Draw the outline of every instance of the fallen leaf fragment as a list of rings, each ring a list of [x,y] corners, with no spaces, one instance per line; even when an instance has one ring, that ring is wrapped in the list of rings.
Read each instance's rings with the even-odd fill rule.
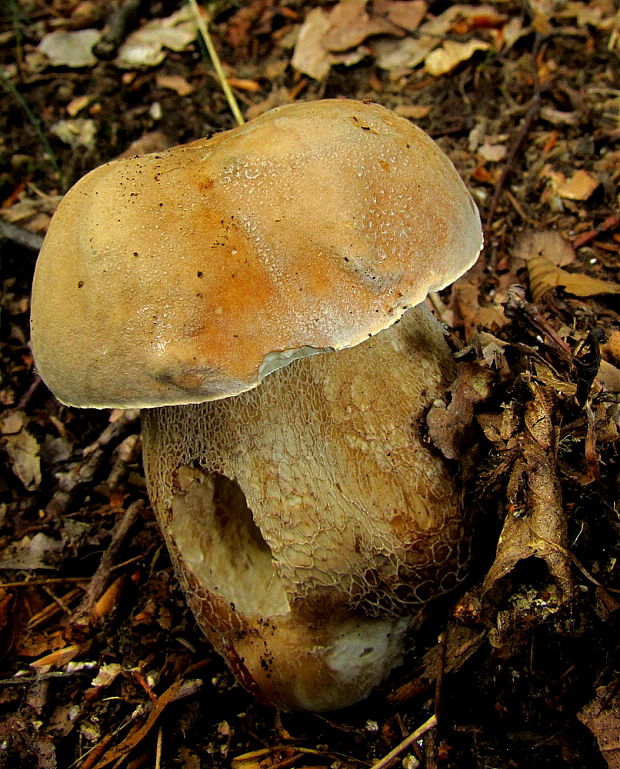
[[[599,185],[599,181],[590,173],[582,169],[575,172],[571,177],[558,185],[557,191],[561,198],[573,200],[582,201],[588,200],[594,191]]]
[[[564,599],[571,595],[572,583],[569,558],[566,549],[567,537],[557,465],[557,450],[560,431],[560,418],[553,389],[530,382],[531,400],[524,404],[524,424],[520,434],[513,439],[519,442],[509,477],[507,492],[507,510],[494,561],[484,579],[483,594],[489,594],[501,579],[509,574],[520,561],[532,557],[544,560]]]
[[[373,4],[373,8],[377,14],[385,14],[390,21],[408,31],[412,32],[416,30],[424,18],[428,9],[428,3],[424,0],[376,0]]]
[[[75,117],[81,111],[87,107],[91,102],[93,97],[86,95],[82,95],[71,100],[67,106],[67,114],[71,117]]]
[[[156,82],[159,87],[169,89],[174,91],[181,96],[186,96],[194,92],[194,87],[183,77],[179,75],[169,75],[162,73],[156,74]]]
[[[507,153],[507,149],[505,145],[496,144],[492,144],[485,142],[478,150],[479,155],[485,160],[491,162],[498,162],[504,159]]]
[[[161,63],[165,57],[165,48],[177,51],[182,51],[196,39],[197,31],[190,7],[186,6],[168,17],[151,21],[138,30],[129,35],[119,49],[115,64],[121,69],[132,69],[142,67],[153,67]]]
[[[328,51],[323,44],[323,39],[330,27],[329,16],[322,8],[318,7],[311,10],[299,32],[291,63],[295,69],[319,81],[327,76],[331,68],[331,64]]]
[[[383,34],[402,35],[402,30],[386,18],[371,15],[366,11],[367,0],[342,0],[329,11],[315,7],[307,16],[299,32],[291,63],[294,68],[318,80],[323,79],[329,72],[332,64],[340,63],[351,65],[361,60],[369,51],[359,47],[368,37]]]
[[[575,261],[575,252],[570,243],[558,232],[554,230],[545,230],[527,229],[519,237],[515,245],[513,259],[523,260],[524,264],[537,257],[544,257],[554,265],[559,267],[563,267]],[[517,264],[518,269],[523,265]]]
[[[394,111],[400,116],[410,119],[417,120],[425,117],[431,112],[431,107],[424,105],[397,105]]]
[[[474,407],[488,398],[490,394],[493,375],[490,370],[481,367],[474,363],[462,363],[457,366],[457,376],[451,388],[452,399],[448,407],[441,403],[433,405],[427,416],[427,424],[431,441],[442,453],[447,459],[456,459],[461,456],[465,436],[473,420]]]
[[[30,666],[36,670],[53,667],[61,667],[72,661],[82,650],[82,645],[78,644],[73,644],[60,649],[56,650],[30,663]]]
[[[606,294],[620,294],[620,284],[595,278],[579,273],[573,273],[556,266],[548,259],[542,256],[537,256],[529,260],[527,264],[531,290],[534,300],[537,304],[547,293],[561,286],[566,292],[574,296],[585,297]]]
[[[82,147],[93,148],[97,130],[97,126],[94,120],[90,119],[76,118],[69,120],[63,120],[59,121],[50,128],[51,132],[64,143],[73,148]]]
[[[329,13],[329,28],[323,37],[323,46],[330,51],[344,51],[359,45],[370,36],[382,34],[403,34],[391,22],[386,19],[371,16],[366,10],[367,0],[341,0]]]
[[[600,752],[607,763],[608,769],[620,769],[620,694],[616,685],[611,685],[597,688],[596,695],[578,714],[578,718],[590,731],[596,739]]]
[[[93,47],[100,41],[101,33],[93,28],[76,31],[57,31],[47,34],[41,41],[38,47],[39,52],[45,54],[52,66],[65,66],[73,68],[78,68],[92,66],[98,62],[92,51]]]
[[[27,417],[23,412],[16,410],[5,412],[0,421],[0,432],[5,436],[2,441],[2,446],[8,457],[13,471],[28,491],[35,491],[41,483],[41,468],[38,442],[27,429]]]
[[[92,680],[90,685],[95,688],[106,687],[113,683],[123,670],[122,666],[118,663],[109,663],[101,666],[98,671],[96,676]]]
[[[449,40],[445,41],[440,49],[433,50],[425,57],[424,62],[426,70],[433,76],[438,76],[450,72],[458,66],[461,62],[469,60],[476,51],[483,50],[488,50],[492,47],[490,44],[478,39],[472,39],[462,43]]]

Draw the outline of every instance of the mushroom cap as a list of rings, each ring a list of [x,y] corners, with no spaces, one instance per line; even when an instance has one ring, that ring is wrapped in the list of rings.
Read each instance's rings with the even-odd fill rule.
[[[428,292],[445,287],[470,267],[480,251],[482,239],[478,210],[450,161],[423,131],[381,106],[349,100],[325,100],[280,107],[241,127],[159,153],[115,160],[90,172],[67,193],[52,221],[38,260],[32,295],[32,342],[39,373],[62,403],[84,407],[142,407],[196,403],[235,395],[257,386],[264,376],[294,359],[325,350],[352,347],[394,323],[406,309],[422,301]]]

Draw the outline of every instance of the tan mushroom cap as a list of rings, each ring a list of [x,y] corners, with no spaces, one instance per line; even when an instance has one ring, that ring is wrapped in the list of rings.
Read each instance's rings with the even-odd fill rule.
[[[280,107],[241,127],[157,154],[116,160],[92,171],[69,191],[53,219],[37,263],[32,300],[32,342],[40,375],[63,403],[85,407],[141,407],[195,403],[237,394],[255,387],[265,375],[294,359],[320,350],[350,348],[394,323],[408,307],[421,302],[428,292],[448,285],[474,262],[482,245],[478,210],[451,163],[424,132],[383,107],[349,100],[326,100]]]

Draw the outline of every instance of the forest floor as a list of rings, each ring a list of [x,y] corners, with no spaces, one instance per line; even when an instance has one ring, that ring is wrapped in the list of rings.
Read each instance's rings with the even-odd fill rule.
[[[210,30],[245,118],[293,101],[345,97],[377,102],[412,120],[432,136],[451,158],[480,208],[487,243],[479,262],[466,277],[433,299],[433,309],[450,328],[460,373],[447,407],[428,424],[428,440],[447,455],[463,452],[460,470],[473,544],[472,575],[454,594],[434,605],[402,665],[367,701],[331,715],[280,714],[258,704],[240,687],[197,628],[175,578],[145,491],[138,412],[78,410],[60,406],[37,376],[29,343],[29,294],[37,252],[52,214],[66,189],[90,169],[119,155],[154,151],[233,127],[234,121],[187,7],[175,0],[98,2],[84,0],[8,0],[0,9],[0,188],[1,324],[0,437],[0,769],[99,769],[104,766],[260,769],[373,767],[436,713],[439,725],[396,751],[397,766],[471,769],[620,767],[620,517],[620,299],[618,11],[612,1],[496,0],[483,4],[385,0],[310,3],[303,0],[219,0],[209,4]]]

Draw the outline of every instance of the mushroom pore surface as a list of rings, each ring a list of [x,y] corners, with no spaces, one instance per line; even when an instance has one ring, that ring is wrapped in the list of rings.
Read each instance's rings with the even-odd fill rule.
[[[147,409],[143,411],[145,465],[150,492],[181,579],[202,627],[246,686],[279,708],[336,709],[363,698],[400,660],[405,632],[424,603],[454,587],[463,577],[466,547],[457,489],[445,465],[422,440],[421,420],[433,401],[449,388],[454,366],[439,323],[422,306],[408,311],[397,324],[352,349],[298,360],[268,376],[260,387],[233,398],[188,406]]]

